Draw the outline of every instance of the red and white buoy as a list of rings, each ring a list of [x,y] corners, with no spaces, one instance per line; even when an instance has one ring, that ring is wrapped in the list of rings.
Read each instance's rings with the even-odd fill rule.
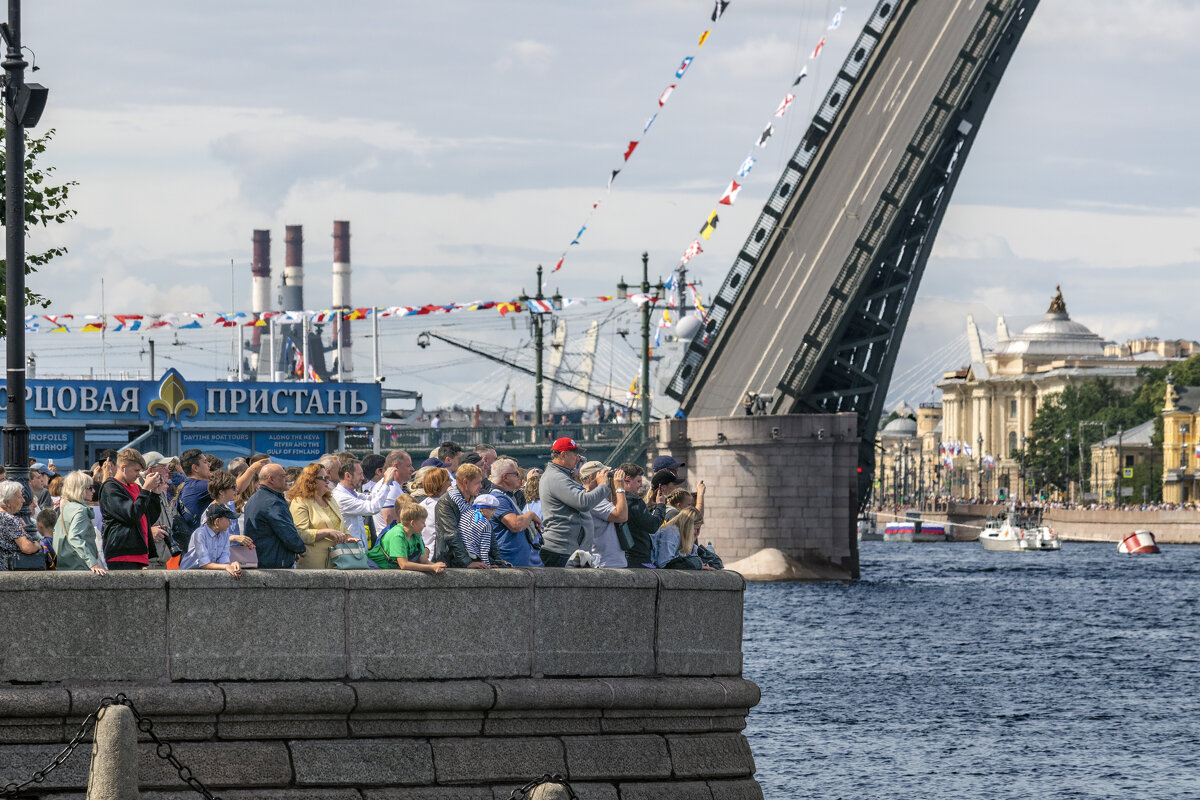
[[[1152,533],[1146,530],[1138,530],[1126,536],[1120,543],[1118,547],[1118,552],[1124,554],[1157,554],[1161,552]]]

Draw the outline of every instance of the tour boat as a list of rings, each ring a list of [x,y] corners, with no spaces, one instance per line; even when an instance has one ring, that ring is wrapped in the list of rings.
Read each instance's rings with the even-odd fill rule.
[[[1138,530],[1126,536],[1118,545],[1118,552],[1124,554],[1157,554],[1161,553],[1154,536],[1149,530]]]
[[[1019,551],[1020,530],[1006,521],[1000,521],[993,518],[989,518],[979,536],[979,541],[985,551]]]
[[[899,521],[886,524],[883,536],[883,541],[896,542],[940,542],[949,541],[943,523],[937,523],[917,521]]]

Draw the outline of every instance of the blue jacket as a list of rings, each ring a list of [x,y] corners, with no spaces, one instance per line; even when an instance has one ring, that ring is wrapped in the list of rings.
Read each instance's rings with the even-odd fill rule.
[[[283,495],[265,486],[260,486],[244,507],[244,534],[254,540],[259,568],[289,568],[293,565],[296,555],[305,553],[306,547],[296,529],[288,504]]]

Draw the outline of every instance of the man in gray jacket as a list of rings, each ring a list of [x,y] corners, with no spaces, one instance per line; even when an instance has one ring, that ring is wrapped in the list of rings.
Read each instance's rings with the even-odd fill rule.
[[[563,567],[574,552],[579,549],[590,551],[593,539],[593,526],[591,510],[610,497],[607,482],[609,470],[605,469],[598,475],[599,485],[589,493],[574,477],[574,471],[584,457],[574,440],[567,437],[556,439],[552,447],[552,458],[541,478],[539,489],[543,513],[543,543],[539,554],[544,567]]]

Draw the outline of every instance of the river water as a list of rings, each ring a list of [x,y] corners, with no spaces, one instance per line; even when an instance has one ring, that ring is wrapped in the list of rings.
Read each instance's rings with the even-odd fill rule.
[[[1119,556],[1115,544],[1066,543],[1058,553],[988,553],[977,544],[919,544],[861,543],[861,580],[852,584],[751,584],[747,587],[744,635],[745,675],[762,687],[762,702],[749,716],[747,731],[766,798],[899,798],[917,800],[980,798],[1200,798],[1200,547],[1166,547],[1160,556]]]

